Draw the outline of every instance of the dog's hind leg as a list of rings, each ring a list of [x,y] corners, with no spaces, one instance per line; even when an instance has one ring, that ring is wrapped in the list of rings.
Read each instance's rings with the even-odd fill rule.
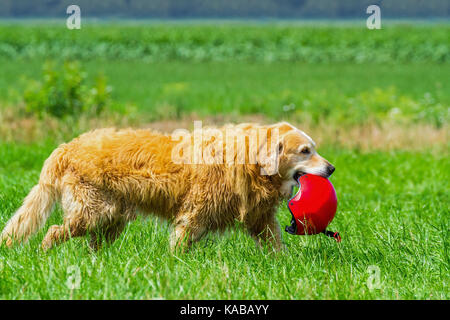
[[[94,208],[91,208],[89,204],[93,202],[88,189],[81,184],[75,183],[71,176],[66,181],[70,179],[71,183],[65,185],[61,200],[64,213],[64,220],[62,226],[54,225],[50,227],[42,242],[42,249],[45,251],[56,245],[68,240],[68,238],[82,236],[86,234],[89,225],[92,225],[93,216],[92,212]]]
[[[59,226],[53,225],[49,230],[42,243],[42,247],[45,251],[57,244],[61,243],[72,237],[82,236],[88,233],[92,233],[98,231],[102,232],[105,231],[105,236],[110,239],[114,239],[120,232],[123,228],[121,220],[126,220],[130,215],[120,215],[123,206],[122,202],[115,196],[86,183],[73,176],[65,177],[65,185],[62,195],[62,206],[64,213],[64,220],[63,225]],[[108,228],[117,225],[116,228]]]
[[[102,246],[105,241],[110,244],[114,242],[120,235],[124,228],[127,222],[121,223],[113,224],[106,226],[100,226],[95,229],[97,230],[90,231],[90,242],[89,244],[91,249],[95,250],[99,250]]]
[[[77,226],[76,223],[71,223],[70,221],[66,221],[63,225],[54,225],[50,227],[47,233],[42,242],[42,248],[45,252],[54,246],[68,240],[70,238],[79,236],[83,236],[86,232],[84,227]]]
[[[92,249],[97,250],[102,246],[104,239],[108,244],[112,244],[120,235],[129,221],[134,220],[136,216],[134,207],[122,210],[117,219],[109,223],[106,223],[97,227],[96,230],[90,232],[91,237],[90,246]]]

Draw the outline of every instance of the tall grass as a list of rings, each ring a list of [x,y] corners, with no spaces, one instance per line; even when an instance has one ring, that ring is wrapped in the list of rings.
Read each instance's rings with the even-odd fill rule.
[[[341,232],[343,239],[340,244],[322,235],[310,236],[293,236],[283,232],[283,239],[287,246],[286,252],[273,256],[267,248],[258,249],[251,238],[239,227],[220,236],[213,234],[196,244],[190,252],[176,256],[169,251],[169,235],[171,228],[165,223],[152,219],[140,219],[130,224],[115,243],[96,252],[89,252],[88,237],[72,239],[44,254],[38,248],[46,230],[42,230],[29,244],[11,249],[0,248],[0,299],[263,299],[448,299],[449,264],[448,249],[449,242],[448,233],[449,202],[448,193],[450,168],[445,156],[422,152],[385,152],[357,153],[353,151],[321,148],[321,153],[338,167],[331,179],[336,189],[339,203],[337,214],[329,229]],[[42,163],[55,145],[42,143],[33,145],[0,144],[0,226],[4,225],[30,189],[37,181]],[[289,224],[290,215],[284,205],[276,215],[282,226]],[[79,270],[80,280],[78,288],[71,288],[70,283],[75,274],[73,270]],[[47,225],[61,223],[61,212],[58,208]],[[379,270],[378,278],[371,279],[371,270]]]

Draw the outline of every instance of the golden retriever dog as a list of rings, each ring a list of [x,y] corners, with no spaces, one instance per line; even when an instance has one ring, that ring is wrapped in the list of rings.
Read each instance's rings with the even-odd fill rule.
[[[334,171],[334,167],[316,152],[313,140],[302,131],[285,122],[268,126],[253,124],[227,125],[219,129],[207,127],[200,136],[195,129],[193,135],[183,131],[170,135],[145,129],[135,130],[98,129],[84,134],[66,144],[60,145],[44,163],[38,184],[34,186],[16,213],[8,222],[1,235],[0,242],[10,246],[14,243],[24,241],[43,226],[51,213],[55,202],[60,202],[64,215],[62,225],[51,225],[42,243],[42,248],[46,250],[70,238],[90,234],[91,246],[97,250],[104,240],[112,242],[120,235],[128,221],[135,219],[137,213],[145,215],[153,214],[171,221],[175,227],[171,237],[171,248],[184,250],[210,231],[223,230],[238,220],[258,243],[265,242],[277,250],[282,248],[280,228],[275,216],[279,203],[290,196],[299,176],[306,172],[327,177]]]

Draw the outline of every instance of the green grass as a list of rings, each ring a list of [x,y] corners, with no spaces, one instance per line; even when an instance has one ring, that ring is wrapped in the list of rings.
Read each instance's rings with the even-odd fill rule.
[[[185,63],[181,62],[150,63],[112,60],[105,64],[99,61],[83,62],[82,66],[91,82],[98,73],[105,74],[112,88],[113,108],[123,111],[125,105],[133,105],[136,116],[146,115],[149,120],[172,119],[193,113],[202,116],[221,114],[232,114],[236,115],[260,113],[270,118],[318,122],[322,120],[342,124],[363,123],[370,120],[383,120],[392,118],[392,109],[400,110],[395,119],[402,121],[424,121],[439,125],[449,120],[450,85],[447,79],[450,72],[449,64],[418,64],[408,65],[374,64],[362,65],[340,64],[333,65],[278,62],[269,64],[233,62]],[[0,79],[0,101],[7,103],[16,103],[24,90],[24,78],[40,80],[43,61],[0,60],[3,75]],[[283,106],[294,106],[286,111]]]
[[[383,123],[417,136],[415,123],[430,124],[448,131],[450,103],[448,24],[430,25],[389,25],[383,30],[369,31],[356,24],[339,26],[284,24],[224,24],[216,28],[211,24],[170,24],[84,25],[81,32],[71,32],[60,26],[35,22],[28,24],[3,23],[0,27],[0,124],[14,128],[31,125],[20,111],[26,78],[42,80],[41,70],[45,60],[79,59],[91,84],[98,72],[104,73],[113,89],[111,111],[118,111],[121,116],[139,119],[141,126],[150,120],[174,120],[193,114],[196,119],[219,115],[232,115],[238,122],[242,115],[260,114],[268,118],[331,128],[338,134],[355,125]],[[338,168],[331,178],[339,199],[338,214],[329,229],[341,232],[343,240],[340,244],[324,236],[294,236],[282,234],[288,250],[274,256],[265,248],[259,250],[239,225],[222,236],[211,234],[186,254],[172,255],[168,243],[171,226],[154,218],[140,219],[130,224],[114,244],[95,253],[89,251],[87,238],[74,239],[43,254],[39,247],[45,228],[26,245],[10,249],[0,248],[0,299],[149,299],[153,298],[178,299],[449,299],[449,175],[448,145],[432,145],[420,151],[361,151],[333,146],[333,142],[324,141],[318,151]],[[0,136],[0,230],[17,209],[32,186],[37,183],[43,162],[64,136],[72,137],[85,126],[64,119],[59,126],[41,126],[46,138],[28,144]],[[73,275],[73,265],[80,269],[80,289],[69,290],[66,283]],[[371,290],[367,284],[372,268],[380,268],[380,287]],[[290,215],[283,204],[277,216],[282,226],[289,224]],[[46,225],[61,223],[61,211],[58,207]],[[63,133],[50,131],[67,126]],[[10,113],[18,119],[8,119]]]
[[[449,73],[450,43],[447,36],[450,26],[444,23],[426,24],[407,21],[403,24],[389,23],[381,30],[367,30],[364,24],[334,24],[262,23],[149,23],[130,22],[119,24],[86,22],[81,30],[67,30],[62,22],[47,23],[34,21],[34,23],[0,23],[0,65],[3,75],[0,79],[0,102],[17,103],[24,89],[24,77],[39,79],[45,59],[61,61],[79,59],[91,81],[100,72],[106,75],[113,90],[114,105],[110,108],[120,111],[136,111],[135,117],[145,116],[150,120],[179,118],[193,113],[199,116],[222,114],[238,115],[259,113],[274,119],[298,120],[316,123],[322,120],[348,125],[390,119],[401,122],[424,121],[440,127],[449,120],[450,86],[447,80]]]
[[[222,236],[213,234],[196,244],[190,252],[180,255],[170,253],[168,245],[170,226],[154,219],[140,219],[128,225],[124,233],[114,244],[95,253],[89,251],[87,238],[74,239],[44,254],[39,248],[44,229],[27,245],[10,249],[0,248],[0,298],[5,299],[94,299],[149,299],[153,298],[176,299],[382,299],[448,299],[449,263],[448,249],[449,195],[450,164],[445,155],[428,153],[380,152],[362,154],[346,150],[326,149],[321,152],[336,165],[337,169],[332,178],[339,200],[338,212],[329,229],[342,232],[343,241],[339,244],[323,235],[311,236],[292,236],[284,233],[283,238],[288,248],[286,252],[274,256],[266,249],[259,249],[239,226]],[[18,206],[28,191],[37,182],[41,164],[54,146],[50,144],[22,146],[11,144],[0,144],[0,225],[4,224]],[[81,276],[80,289],[69,290],[66,283],[74,274],[70,266],[78,266]],[[372,265],[380,270],[380,287],[370,290],[367,285]],[[290,216],[283,205],[277,213],[282,226],[289,224]],[[61,223],[61,214],[58,208],[48,223]]]
[[[354,63],[415,62],[448,62],[450,58],[448,34],[450,27],[447,23],[429,25],[414,22],[384,25],[382,30],[368,30],[362,20],[360,24],[325,25],[289,24],[272,23],[264,24],[244,24],[222,23],[189,24],[165,23],[148,24],[142,23],[133,24],[93,23],[87,20],[80,30],[71,31],[62,23],[8,24],[0,24],[0,56],[12,58],[36,58],[41,57],[91,59],[101,58],[106,59],[142,60],[155,62],[180,60],[185,61],[221,61],[232,60],[269,62],[278,61],[297,61],[313,63],[329,62],[334,63],[350,62]]]

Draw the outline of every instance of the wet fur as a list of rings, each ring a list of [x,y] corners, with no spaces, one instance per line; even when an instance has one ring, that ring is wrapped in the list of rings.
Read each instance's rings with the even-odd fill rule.
[[[280,134],[279,173],[268,176],[260,174],[261,164],[229,165],[225,164],[199,165],[175,164],[172,160],[172,150],[176,143],[170,136],[149,130],[131,130],[99,129],[84,134],[70,142],[59,146],[44,163],[39,182],[31,191],[22,205],[3,230],[0,241],[10,246],[15,242],[25,241],[43,225],[51,213],[54,203],[60,201],[64,214],[63,224],[50,226],[41,246],[45,250],[72,237],[91,235],[91,247],[98,248],[104,238],[111,243],[118,237],[127,223],[136,218],[137,213],[146,215],[153,214],[173,222],[174,230],[171,236],[171,247],[185,249],[209,231],[223,230],[239,220],[256,240],[271,243],[276,250],[282,247],[280,228],[275,216],[280,201],[288,196],[293,184],[292,172],[299,163],[298,147],[307,144],[313,146],[312,140],[294,127],[284,122],[270,126],[261,126],[254,124],[245,124],[220,128],[251,130],[255,128],[278,129]],[[323,170],[329,163],[315,153],[310,158],[301,160],[306,169]]]

